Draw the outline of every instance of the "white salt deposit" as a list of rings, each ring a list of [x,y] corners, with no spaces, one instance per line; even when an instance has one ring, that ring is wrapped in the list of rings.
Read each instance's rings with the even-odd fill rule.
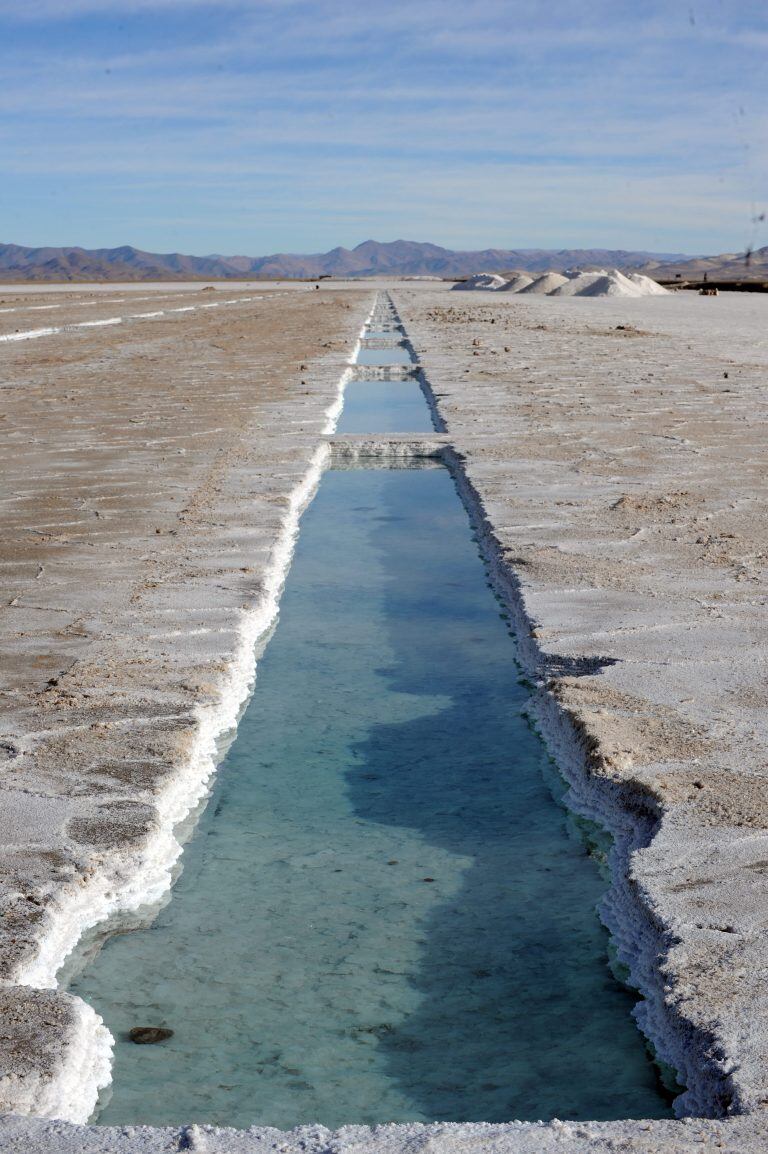
[[[495,291],[554,296],[627,297],[634,298],[651,295],[667,295],[668,291],[652,279],[638,273],[623,274],[616,268],[585,271],[569,270],[565,275],[551,271],[539,275],[535,279],[524,273],[515,274],[506,281],[496,274],[484,273],[474,275],[464,282],[455,284],[453,289]]]
[[[601,269],[596,271],[583,272],[571,277],[567,282],[549,294],[554,296],[607,297],[617,296],[635,298],[650,295],[666,295],[668,291],[651,279],[636,273],[624,274],[617,269],[606,270]]]
[[[519,292],[533,282],[533,278],[523,273],[513,276],[499,287],[497,291],[506,292]]]
[[[541,275],[520,291],[525,294],[549,295],[556,289],[567,282],[568,278],[556,272],[548,272]]]
[[[596,280],[607,275],[606,270],[603,269],[591,272],[578,272],[574,274],[569,274],[568,279],[566,283],[553,290],[549,295],[556,296],[568,296],[581,295],[586,288],[594,284]]]
[[[643,289],[643,295],[669,295],[669,290],[665,288],[657,282],[651,278],[635,272],[631,272],[626,275],[632,283]]]
[[[478,290],[495,290],[502,287],[505,283],[504,278],[495,274],[489,273],[480,273],[470,277],[465,281],[452,285],[453,290],[471,291]]]
[[[614,269],[603,275],[599,276],[579,292],[578,296],[603,297],[622,296],[620,297],[640,297],[648,294],[641,287],[635,284],[618,270]]]

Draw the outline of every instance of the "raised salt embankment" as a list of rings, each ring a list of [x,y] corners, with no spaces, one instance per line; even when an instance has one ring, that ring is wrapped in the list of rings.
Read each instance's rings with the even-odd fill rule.
[[[233,723],[252,674],[253,644],[272,616],[301,506],[320,473],[321,443],[371,293],[328,295],[303,290],[253,301],[231,293],[216,294],[217,309],[202,309],[213,294],[186,294],[180,311],[119,326],[82,328],[10,344],[3,351],[2,493],[3,571],[3,687],[0,894],[0,973],[4,1027],[0,1041],[0,1104],[7,1109],[85,1121],[108,1074],[110,1038],[86,1004],[53,990],[56,971],[84,928],[119,907],[129,907],[165,889],[178,847],[170,829],[200,794],[215,759],[217,735]],[[83,306],[67,300],[63,314],[83,318]]]

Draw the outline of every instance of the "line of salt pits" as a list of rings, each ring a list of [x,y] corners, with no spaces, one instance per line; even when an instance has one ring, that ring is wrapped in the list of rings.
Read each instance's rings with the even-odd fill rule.
[[[605,886],[594,860],[603,852],[598,831],[580,828],[560,805],[564,788],[524,715],[527,692],[519,681],[506,617],[488,586],[464,507],[442,462],[380,453],[375,463],[353,450],[355,433],[379,440],[434,432],[418,367],[390,298],[381,296],[369,321],[333,447],[337,461],[356,465],[329,469],[305,515],[276,628],[259,663],[257,686],[185,854],[172,900],[130,934],[103,927],[73,957],[61,978],[101,1012],[117,1040],[113,1086],[100,1105],[99,1122],[117,1124],[203,1122],[234,1126],[485,1120],[669,1116],[669,1102],[629,1014],[634,998],[613,978],[594,908]],[[129,1030],[149,1025],[168,1034],[158,1046],[135,1046]],[[400,383],[416,393],[397,398]]]

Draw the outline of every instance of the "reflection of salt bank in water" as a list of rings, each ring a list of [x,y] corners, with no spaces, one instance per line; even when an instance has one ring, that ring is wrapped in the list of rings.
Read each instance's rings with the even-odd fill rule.
[[[305,520],[281,609],[281,622],[261,662],[259,682],[185,861],[173,899],[150,928],[113,939],[74,987],[101,1012],[117,1037],[114,1096],[101,1117],[104,1122],[328,1123],[421,1119],[659,1116],[668,1113],[629,1013],[633,999],[614,982],[607,969],[605,938],[593,910],[604,887],[551,795],[544,750],[519,715],[526,694],[517,683],[509,638],[485,582],[463,509],[445,470],[328,473]],[[171,1027],[175,1035],[159,1047],[136,1047],[125,1039],[128,1028],[151,1024]]]

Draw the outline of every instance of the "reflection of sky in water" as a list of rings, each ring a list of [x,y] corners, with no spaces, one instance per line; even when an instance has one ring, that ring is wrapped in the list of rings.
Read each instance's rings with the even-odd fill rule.
[[[417,380],[412,378],[404,381],[350,381],[345,388],[344,406],[337,428],[337,434],[369,433],[432,432],[434,427],[424,396]]]
[[[370,366],[393,365],[408,365],[413,363],[413,359],[408,349],[404,347],[397,346],[386,348],[370,348],[362,347],[358,353],[357,364]]]
[[[172,900],[149,928],[113,938],[72,988],[96,1006],[117,1038],[114,1095],[100,1119],[112,1123],[325,1124],[425,1120],[652,1117],[669,1114],[630,1014],[633,1000],[609,975],[604,934],[594,912],[604,884],[551,792],[554,780],[541,744],[519,715],[527,694],[517,683],[512,642],[485,579],[464,511],[446,471],[328,472],[304,520],[276,631],[260,664],[255,692],[194,837]],[[135,1025],[168,1025],[175,1036],[160,1046],[135,1046],[124,1038]]]

